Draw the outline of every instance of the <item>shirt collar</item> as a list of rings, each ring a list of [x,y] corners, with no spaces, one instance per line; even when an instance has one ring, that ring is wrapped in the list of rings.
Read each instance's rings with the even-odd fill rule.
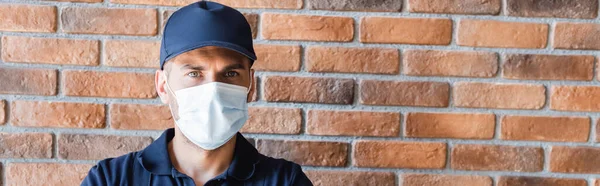
[[[138,154],[138,160],[144,169],[158,175],[171,175],[172,173],[173,166],[170,160],[168,150],[168,143],[173,139],[175,132],[173,128],[171,128],[164,131],[162,135]],[[252,177],[256,169],[256,164],[259,163],[260,155],[256,149],[239,133],[237,133],[236,142],[233,159],[230,165],[226,171],[227,176],[233,177],[238,180],[246,180]]]

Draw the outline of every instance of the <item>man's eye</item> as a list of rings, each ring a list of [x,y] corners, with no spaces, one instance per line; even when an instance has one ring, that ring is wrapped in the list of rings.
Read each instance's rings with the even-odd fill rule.
[[[224,75],[227,77],[233,77],[239,75],[238,73],[234,71],[229,71],[231,72],[228,72]]]
[[[199,77],[200,76],[199,72],[193,71],[195,72],[190,72],[186,74],[187,76],[192,77]]]

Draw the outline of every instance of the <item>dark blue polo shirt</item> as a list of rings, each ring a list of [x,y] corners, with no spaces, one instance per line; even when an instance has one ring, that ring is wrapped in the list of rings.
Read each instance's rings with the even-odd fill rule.
[[[194,186],[195,184],[192,178],[176,170],[173,166],[170,160],[167,148],[169,142],[174,138],[174,129],[167,129],[157,140],[141,151],[129,153],[120,157],[106,159],[101,161],[89,171],[88,175],[81,184],[86,186],[109,185],[151,186],[167,186],[171,185],[184,186]],[[292,162],[281,159],[276,159],[265,156],[259,153],[239,132],[237,136],[233,160],[227,170],[223,173],[208,181],[205,185],[221,185],[225,186],[242,185],[292,185],[296,186],[313,185],[302,171],[300,166]]]

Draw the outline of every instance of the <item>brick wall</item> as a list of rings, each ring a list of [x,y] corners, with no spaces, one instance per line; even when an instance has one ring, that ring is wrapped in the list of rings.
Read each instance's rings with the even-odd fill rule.
[[[255,65],[259,90],[250,110],[251,118],[243,130],[262,153],[300,163],[316,185],[463,185],[467,186],[554,185],[584,186],[600,185],[600,134],[600,70],[596,70],[600,47],[599,0],[446,0],[374,0],[217,0],[240,9],[252,25],[259,60]],[[160,33],[166,19],[176,8],[196,0],[46,0],[42,1],[0,0],[0,181],[5,185],[77,185],[97,160],[142,149],[173,123],[166,107],[160,104],[153,86],[154,72],[158,65]]]

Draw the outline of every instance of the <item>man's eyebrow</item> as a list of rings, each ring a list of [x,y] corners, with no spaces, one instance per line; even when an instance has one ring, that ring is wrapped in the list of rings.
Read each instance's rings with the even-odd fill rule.
[[[186,64],[184,65],[180,68],[181,70],[186,69],[190,69],[197,70],[201,71],[205,69],[203,66],[193,65],[190,64]]]
[[[228,71],[238,69],[246,69],[245,66],[239,63],[235,64],[232,64],[225,67],[223,71]]]

